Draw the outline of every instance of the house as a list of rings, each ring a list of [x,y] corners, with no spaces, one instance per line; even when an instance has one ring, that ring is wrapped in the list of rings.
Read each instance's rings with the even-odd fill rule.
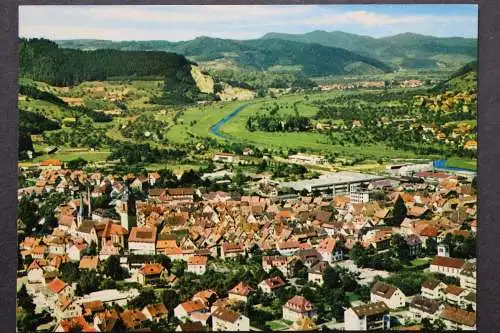
[[[249,318],[243,315],[238,313],[222,307],[218,307],[212,314],[212,331],[250,331],[250,325]]]
[[[128,309],[130,310],[126,310],[120,314],[120,317],[123,323],[124,327],[128,330],[136,330],[143,327],[142,326],[143,324],[147,319],[144,313],[137,309]]]
[[[475,292],[469,292],[463,299],[463,307],[467,308],[470,305],[475,312],[476,310],[477,303],[476,300],[477,296]]]
[[[381,330],[390,329],[390,324],[389,307],[383,302],[378,302],[376,303],[370,303],[350,308],[344,311],[344,329],[347,330],[361,331],[372,330]]]
[[[55,304],[53,309],[56,320],[59,321],[63,319],[66,319],[82,315],[82,309],[80,305],[73,301],[71,297],[61,296]]]
[[[55,332],[73,332],[77,331],[86,332],[97,332],[93,326],[86,321],[84,317],[82,315],[70,318],[61,320],[56,327],[54,331]]]
[[[213,290],[209,289],[204,290],[200,291],[193,295],[192,300],[193,301],[201,301],[207,307],[211,306],[217,299],[218,297],[217,293]]]
[[[329,263],[325,261],[321,261],[309,269],[308,274],[308,282],[312,282],[316,283],[321,286],[324,282],[323,277],[324,272],[326,268],[330,267]]]
[[[97,244],[98,244],[98,239],[97,232],[95,226],[95,221],[91,220],[82,220],[75,233],[75,237],[76,236],[83,239],[87,244],[91,244],[93,242]]]
[[[317,315],[316,309],[312,303],[305,298],[301,296],[295,296],[288,301],[282,306],[283,319],[291,321],[296,322],[304,318],[315,319]]]
[[[108,220],[105,224],[103,228],[99,229],[97,233],[100,241],[101,248],[105,247],[108,242],[110,242],[116,246],[123,249],[125,246],[125,239],[128,234],[128,230],[121,225]]]
[[[87,244],[83,242],[79,242],[81,243],[75,243],[68,248],[67,254],[70,261],[75,262],[79,262],[81,259],[85,250],[86,248],[87,250]]]
[[[450,284],[447,287],[443,292],[444,292],[445,300],[450,304],[457,306],[462,306],[464,297],[469,293],[463,288],[459,287],[460,286]]]
[[[286,285],[286,284],[281,278],[281,277],[276,276],[278,277],[267,278],[269,279],[264,280],[258,284],[258,288],[260,289],[265,293],[272,293],[279,288],[280,288]]]
[[[333,263],[331,262],[342,260],[343,258],[343,252],[341,248],[336,246],[336,240],[332,238],[329,237],[322,240],[320,242],[316,250],[321,255],[322,261],[326,261],[329,263]]]
[[[422,319],[427,318],[432,322],[438,318],[440,313],[441,307],[440,302],[432,299],[429,299],[423,296],[417,295],[412,300],[409,307],[409,311],[412,319],[420,323]]]
[[[184,302],[178,305],[174,310],[174,314],[176,318],[184,323],[188,320],[193,322],[198,321],[206,325],[207,321],[210,316],[209,310],[202,301],[198,300],[194,301],[190,301]]]
[[[37,283],[42,283],[45,281],[44,276],[44,269],[47,265],[47,264],[46,260],[42,259],[35,259],[37,260],[33,260],[27,270],[27,273],[28,283],[32,284]]]
[[[321,261],[322,257],[318,252],[316,249],[303,249],[305,250],[300,250],[295,253],[295,257],[299,260],[308,268],[310,268],[316,264],[320,261]]]
[[[190,256],[188,260],[187,272],[190,272],[198,275],[202,275],[205,273],[208,259],[206,256]]]
[[[164,304],[162,303],[158,303],[156,304],[146,305],[143,309],[142,311],[146,318],[151,321],[156,322],[160,321],[162,319],[167,319],[168,317],[168,310]]]
[[[416,235],[412,234],[406,237],[406,242],[408,246],[410,256],[416,257],[417,256],[421,253],[422,247],[422,241],[420,237]]]
[[[63,297],[72,297],[73,293],[73,291],[70,285],[65,283],[65,282],[56,277],[53,280],[46,284],[46,285],[50,292],[58,298]]]
[[[204,330],[204,327],[202,323],[200,322],[188,322],[186,323],[177,325],[176,332],[199,332]]]
[[[104,304],[101,300],[96,300],[94,301],[82,303],[82,315],[86,318],[92,318],[96,313],[101,312],[105,310]]]
[[[426,298],[434,300],[439,300],[443,298],[444,298],[444,289],[448,286],[442,282],[438,280],[427,280],[422,283],[421,290],[421,294]]]
[[[133,227],[130,232],[129,236],[128,241],[129,252],[132,254],[155,255],[155,250],[157,230],[155,227]]]
[[[79,269],[82,270],[97,270],[97,268],[99,260],[98,256],[84,256],[80,261],[79,265]]]
[[[280,254],[284,256],[291,256],[295,253],[300,249],[300,242],[299,242],[295,240],[289,240],[291,241],[279,242],[277,244],[277,249]]]
[[[49,159],[41,162],[40,161],[39,168],[42,170],[59,170],[61,169],[63,164],[60,160],[54,159]]]
[[[379,281],[377,281],[373,286],[371,290],[370,297],[371,302],[374,303],[382,301],[391,309],[401,308],[405,306],[405,296],[400,289],[393,286],[389,284]]]
[[[194,198],[194,190],[191,188],[167,188],[160,196],[160,200],[165,202],[178,203],[188,203],[193,202]]]
[[[433,260],[430,265],[430,271],[434,273],[439,273],[444,274],[448,276],[459,278],[460,271],[461,271],[465,263],[464,259],[454,258],[448,257],[436,256]]]
[[[236,256],[242,255],[244,256],[246,252],[244,247],[243,244],[235,243],[223,243],[221,247],[221,255],[222,259],[231,258],[238,257]]]
[[[237,157],[234,154],[230,153],[216,153],[213,158],[213,161],[216,162],[228,163],[232,163],[237,161]]]
[[[165,273],[164,267],[160,264],[144,264],[137,272],[137,282],[143,285],[154,285],[161,281],[164,277],[164,271]]]
[[[468,263],[465,263],[462,269],[459,274],[460,284],[461,287],[476,292],[477,288],[476,273],[477,269],[476,268],[476,264],[467,262]]]
[[[242,282],[238,284],[228,292],[228,298],[231,300],[235,301],[246,302],[248,301],[248,297],[254,290],[253,288],[246,284]]]
[[[111,310],[107,310],[99,312],[94,316],[94,325],[98,331],[105,332],[109,332],[113,331],[116,324],[119,319],[119,315],[117,311],[113,309]]]
[[[264,256],[262,260],[262,265],[264,270],[268,273],[270,272],[273,267],[277,269],[282,272],[282,274],[286,277],[290,276],[292,273],[292,268],[290,264],[291,264],[292,257],[278,256]]]
[[[476,312],[469,312],[455,307],[449,306],[445,306],[443,310],[440,315],[440,318],[445,324],[448,330],[476,330]]]

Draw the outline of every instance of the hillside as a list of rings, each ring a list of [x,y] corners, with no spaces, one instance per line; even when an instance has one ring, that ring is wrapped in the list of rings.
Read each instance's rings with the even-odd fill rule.
[[[100,81],[116,77],[126,78],[145,77],[165,77],[165,95],[161,100],[165,103],[191,102],[198,99],[201,93],[191,75],[191,67],[193,63],[180,54],[162,52],[128,51],[111,50],[107,49],[92,51],[85,51],[61,48],[54,42],[43,39],[20,39],[20,77],[45,82],[55,86],[73,86],[84,81]]]
[[[458,67],[477,58],[477,39],[456,37],[444,38],[407,33],[381,38],[376,38],[351,34],[339,31],[328,32],[324,31],[314,31],[309,33],[299,34],[268,33],[261,39],[281,39],[306,43],[315,43],[332,47],[339,47],[381,60],[393,66],[409,69],[443,68],[447,66]]]
[[[240,41],[216,38],[201,37],[188,41],[175,43],[154,41],[136,42],[129,42],[79,41],[58,41],[60,46],[87,49],[100,48],[104,47],[123,50],[133,47],[138,49],[165,50],[182,54],[198,62],[205,62],[217,60],[229,60],[237,66],[250,70],[265,70],[279,68],[280,71],[297,71],[309,76],[356,74],[368,72],[384,72],[391,71],[391,67],[381,61],[340,48],[321,45],[314,45],[281,39],[261,39]]]
[[[431,91],[434,92],[439,92],[452,91],[456,92],[463,91],[477,91],[477,61],[466,64],[454,73],[446,80],[436,85]]]

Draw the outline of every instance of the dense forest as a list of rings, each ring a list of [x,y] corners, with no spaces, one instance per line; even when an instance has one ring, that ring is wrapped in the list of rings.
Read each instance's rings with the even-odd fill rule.
[[[85,51],[61,48],[54,42],[44,39],[21,39],[19,48],[20,56],[20,76],[39,81],[43,81],[55,86],[73,86],[84,81],[103,80],[115,77],[126,77],[165,76],[165,95],[162,101],[168,103],[170,97],[176,102],[185,99],[189,101],[195,99],[200,92],[191,76],[191,62],[181,55],[163,52],[123,51],[106,49],[93,51]]]

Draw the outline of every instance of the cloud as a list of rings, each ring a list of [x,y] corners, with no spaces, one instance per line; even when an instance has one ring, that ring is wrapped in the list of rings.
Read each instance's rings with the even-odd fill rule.
[[[374,12],[362,11],[352,11],[341,13],[335,13],[318,16],[296,21],[296,23],[301,24],[315,26],[353,25],[370,26],[406,25],[408,30],[415,28],[410,25],[417,25],[446,22],[463,23],[468,23],[476,21],[478,18],[471,16],[454,16],[432,15],[391,15]]]

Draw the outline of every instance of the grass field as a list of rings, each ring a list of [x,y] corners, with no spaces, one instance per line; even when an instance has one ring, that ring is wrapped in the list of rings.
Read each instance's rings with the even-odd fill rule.
[[[477,169],[477,160],[475,159],[469,159],[465,158],[453,157],[454,158],[449,158],[446,163],[446,167],[462,168],[466,169],[475,170]]]
[[[58,159],[62,161],[70,161],[78,158],[82,158],[90,162],[105,161],[110,154],[110,151],[93,151],[95,152],[87,151],[80,152],[80,151],[75,152],[67,151],[61,151],[54,154],[44,154],[33,159],[33,162],[39,162],[48,159]]]
[[[289,325],[282,320],[272,320],[274,321],[270,321],[266,322],[266,326],[267,326],[272,330],[282,330],[286,329],[291,325]]]

